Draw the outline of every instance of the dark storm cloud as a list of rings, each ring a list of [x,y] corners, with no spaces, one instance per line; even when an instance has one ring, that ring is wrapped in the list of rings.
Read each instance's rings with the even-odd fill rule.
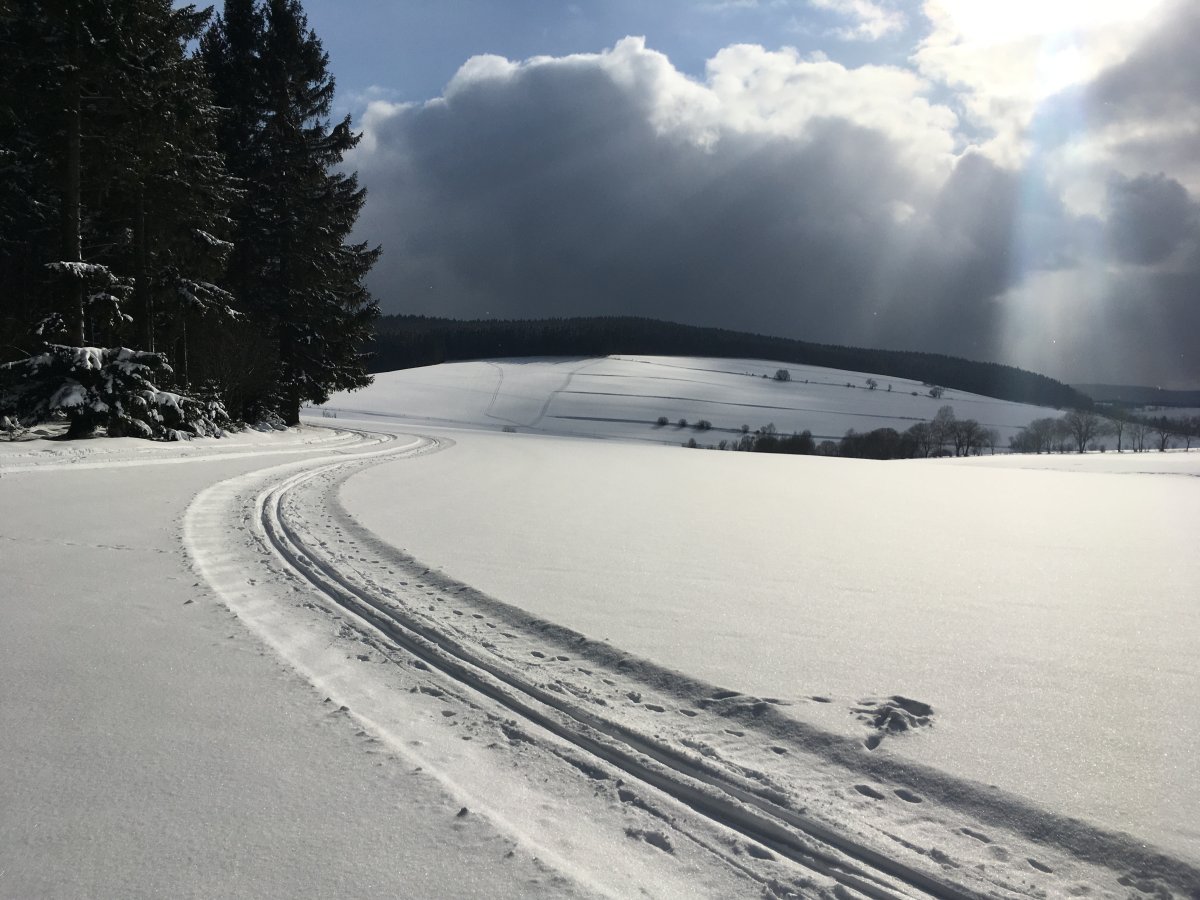
[[[1187,112],[1200,113],[1200,67],[1196,63],[1197,49],[1200,45],[1200,5],[1193,0],[1175,0],[1160,19],[1160,23],[1124,61],[1102,73],[1087,89],[1091,114],[1101,122],[1126,119],[1148,119],[1171,120]],[[1197,124],[1197,116],[1192,115],[1191,124]]]
[[[1195,193],[1200,182],[1200,67],[1195,61],[1200,43],[1200,4],[1192,0],[1177,0],[1167,5],[1153,28],[1123,61],[1102,72],[1089,84],[1070,90],[1043,108],[1042,121],[1072,121],[1071,109],[1083,109],[1089,130],[1102,138],[1108,160],[1125,174],[1162,172],[1183,181]],[[1065,134],[1060,137],[1066,141],[1078,135]]]
[[[1162,174],[1152,176],[1144,174],[1131,180],[1115,174],[1108,187],[1108,240],[1112,255],[1120,261],[1144,265],[1161,262],[1190,236],[1194,236],[1200,221],[1200,211],[1179,182]]]
[[[388,249],[372,278],[385,310],[463,316],[641,315],[834,341],[914,346],[980,355],[991,351],[995,295],[1008,284],[1015,180],[982,157],[968,154],[943,183],[912,167],[895,136],[836,116],[812,118],[798,133],[774,134],[718,126],[713,140],[699,140],[686,128],[665,128],[653,120],[659,97],[589,58],[572,65],[529,66],[459,84],[438,102],[389,111],[368,124],[371,145],[354,160],[371,195],[362,227]]]
[[[1129,328],[1124,371],[1144,373],[1144,357],[1162,362],[1158,381],[1199,376],[1172,321],[1191,322],[1195,305],[1187,251],[1197,221],[1188,193],[1168,175],[1111,180],[1107,221],[1070,215],[1035,162],[1022,171],[1005,169],[976,151],[953,156],[954,117],[926,104],[895,70],[846,70],[831,63],[757,52],[754,72],[724,60],[700,83],[684,78],[660,55],[625,41],[605,54],[515,64],[496,58],[473,60],[438,99],[421,105],[376,105],[363,121],[366,138],[352,162],[370,192],[359,231],[386,248],[370,282],[385,311],[463,317],[638,315],[842,343],[920,349],[1020,363],[1005,334],[1013,334],[1011,300],[1038,273],[1073,270],[1108,243],[1113,258],[1137,269],[1087,287],[1089,301],[1110,303],[1109,313],[1090,315],[1062,336],[1062,357],[1043,366],[1058,377],[1079,377],[1067,368],[1100,343],[1121,344],[1104,328]],[[1062,321],[1049,301],[1025,298],[1021,309]],[[1089,370],[1089,380],[1117,380],[1119,372]]]

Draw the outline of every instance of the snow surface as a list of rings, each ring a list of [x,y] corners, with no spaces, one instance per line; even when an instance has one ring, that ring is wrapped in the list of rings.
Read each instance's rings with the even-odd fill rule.
[[[1200,857],[1195,811],[1200,808],[1199,724],[1180,710],[1181,698],[1200,697],[1196,660],[1200,658],[1200,555],[1195,553],[1195,515],[1200,506],[1200,478],[1025,470],[998,465],[1031,458],[876,462],[590,443],[515,435],[457,435],[455,452],[373,468],[350,479],[342,494],[353,516],[381,539],[500,600],[714,684],[797,703],[796,714],[848,735],[865,733],[850,711],[861,698],[901,694],[933,705],[936,727],[887,745],[890,752],[1029,797],[1054,809],[1145,838],[1190,857]],[[1177,470],[1200,476],[1200,453],[1165,455]],[[1053,462],[1115,467],[1116,454],[1053,458]],[[1132,472],[1145,468],[1152,454],[1121,454]]]
[[[867,389],[869,374],[756,360],[624,356],[587,359],[569,358],[498,360],[447,364],[380,374],[369,389],[335,396],[323,409],[339,416],[380,417],[416,424],[517,430],[551,434],[682,443],[693,437],[706,445],[740,434],[742,424],[753,430],[771,422],[782,434],[809,430],[816,438],[838,440],[850,429],[862,432],[886,426],[902,432],[919,421],[931,419],[942,405],[952,405],[958,418],[973,418],[998,431],[1004,448],[1010,436],[1033,419],[1059,415],[1058,411],[948,389],[939,400],[928,396],[929,385],[875,374],[878,389]],[[706,432],[676,426],[681,418],[693,425],[703,417],[714,426]],[[779,368],[787,368],[792,380],[778,383],[772,377]],[[665,416],[671,425],[656,428],[658,417]]]
[[[367,739],[358,724],[262,645],[196,576],[181,549],[180,517],[193,496],[207,485],[255,468],[348,443],[349,435],[305,429],[299,432],[237,435],[233,440],[164,445],[126,439],[0,444],[0,743],[0,898],[148,897],[588,896],[483,817],[456,817],[462,798],[416,768],[396,750]]]
[[[12,776],[0,780],[0,897],[62,896],[1049,897],[1197,896],[1200,883],[1193,703],[1197,692],[1196,564],[1187,529],[1196,510],[1197,453],[991,458],[883,463],[695,451],[672,446],[692,432],[654,428],[657,415],[838,435],[934,414],[940,405],[1010,430],[1051,411],[949,393],[941,399],[844,386],[867,375],[791,368],[793,383],[769,382],[775,362],[639,359],[465,363],[383,376],[371,390],[336,397],[314,423],[337,426],[161,446],[128,440],[0,443],[0,762]]]

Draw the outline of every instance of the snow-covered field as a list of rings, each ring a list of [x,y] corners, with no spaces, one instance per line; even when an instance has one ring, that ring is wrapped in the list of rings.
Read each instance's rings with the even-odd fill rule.
[[[1200,452],[875,462],[706,452],[671,447],[693,431],[655,428],[657,415],[835,436],[930,416],[941,406],[1008,430],[1054,412],[952,393],[935,402],[915,386],[846,389],[868,376],[791,367],[792,383],[764,380],[777,363],[647,359],[463,363],[381,376],[370,390],[333,399],[316,429],[169,446],[120,441],[0,444],[0,678],[0,896],[463,896],[1192,897],[1200,893],[1200,774],[1192,709],[1200,692],[1200,567],[1193,549]]]
[[[947,389],[939,400],[929,396],[929,385],[875,374],[876,390],[867,387],[868,374],[755,360],[625,356],[587,359],[569,358],[502,360],[458,363],[380,374],[370,389],[333,398],[325,409],[340,416],[384,417],[433,426],[460,426],[550,434],[681,443],[692,437],[707,445],[740,433],[742,424],[754,429],[773,423],[782,434],[808,430],[818,439],[839,440],[847,430],[865,431],[888,426],[902,432],[918,421],[931,419],[942,405],[951,405],[959,419],[972,418],[1000,433],[1000,446],[1008,447],[1008,437],[1035,418],[1059,415],[1057,411]],[[712,430],[701,433],[677,425],[681,418],[693,425],[702,418],[712,422]],[[791,381],[774,381],[774,374],[786,367]],[[655,427],[660,415],[668,418],[669,426]]]

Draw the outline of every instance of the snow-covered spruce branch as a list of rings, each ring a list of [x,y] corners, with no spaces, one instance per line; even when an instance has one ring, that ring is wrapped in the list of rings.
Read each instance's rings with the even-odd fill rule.
[[[123,348],[74,347],[52,344],[41,353],[0,366],[0,414],[22,424],[30,424],[56,417],[65,417],[69,422],[69,436],[84,436],[103,427],[110,436],[128,436],[160,440],[177,440],[200,436],[220,436],[231,421],[219,400],[205,401],[157,387],[169,381],[172,371],[161,354]]]

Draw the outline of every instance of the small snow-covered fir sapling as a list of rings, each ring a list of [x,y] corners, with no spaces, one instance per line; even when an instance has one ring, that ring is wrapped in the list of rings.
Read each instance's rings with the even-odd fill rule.
[[[221,437],[231,420],[217,398],[197,399],[157,387],[170,382],[172,371],[162,354],[124,348],[73,347],[49,343],[41,353],[0,366],[0,413],[28,425],[60,415],[69,421],[68,437],[86,437],[103,426],[110,437],[126,436],[169,441],[201,436]]]

